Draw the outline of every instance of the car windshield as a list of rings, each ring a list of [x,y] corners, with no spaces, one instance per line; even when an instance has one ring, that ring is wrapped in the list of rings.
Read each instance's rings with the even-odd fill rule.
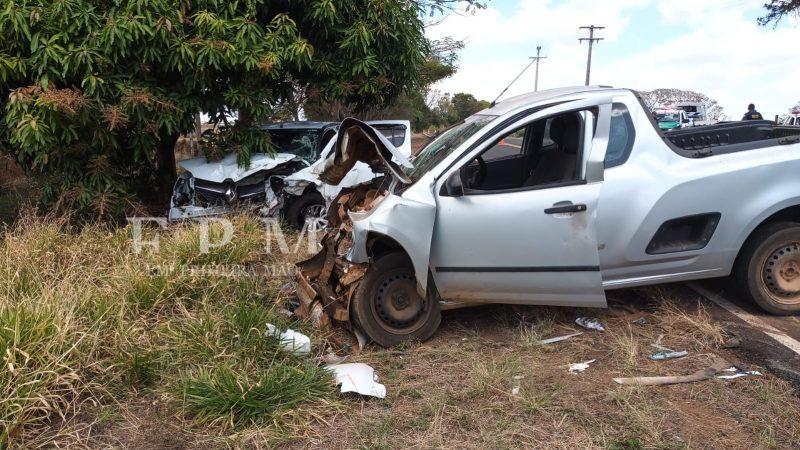
[[[317,144],[320,129],[273,129],[269,131],[272,145],[278,153],[289,153],[311,161],[316,158]]]
[[[476,118],[456,125],[447,130],[422,149],[412,163],[414,167],[405,169],[406,173],[412,182],[416,182],[426,173],[444,159],[463,143],[485,126],[496,118],[496,116],[477,116]]]
[[[665,113],[661,114],[656,114],[656,117],[659,122],[677,122],[680,120],[679,115],[679,113]]]

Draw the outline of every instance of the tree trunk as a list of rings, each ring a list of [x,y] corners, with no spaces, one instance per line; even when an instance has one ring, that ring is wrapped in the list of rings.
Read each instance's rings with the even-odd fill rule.
[[[179,137],[176,133],[172,135],[162,136],[157,151],[157,186],[159,198],[169,200],[176,178],[175,146]]]

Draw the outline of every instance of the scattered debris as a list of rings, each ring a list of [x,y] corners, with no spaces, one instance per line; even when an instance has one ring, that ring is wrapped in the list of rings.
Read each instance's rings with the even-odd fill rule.
[[[671,359],[683,357],[689,354],[686,350],[680,351],[668,351],[664,350],[666,351],[661,351],[653,354],[649,356],[649,360],[658,361]]]
[[[662,333],[661,335],[659,335],[655,343],[652,343],[651,346],[659,350],[666,352],[674,352],[674,350],[667,347],[661,345],[662,340],[664,336]]]
[[[340,391],[342,393],[354,392],[361,395],[385,398],[386,394],[386,387],[382,384],[378,383],[378,378],[371,366],[363,363],[348,363],[346,364],[337,364],[327,365],[326,369],[333,372],[336,384],[341,386]]]
[[[605,327],[596,318],[578,317],[575,321],[576,324],[584,328],[592,330],[601,331],[605,331]]]
[[[341,364],[349,357],[346,355],[341,356],[331,352],[329,352],[324,355],[320,357],[320,361],[324,363],[330,365]]]
[[[311,343],[310,338],[302,333],[289,329],[281,332],[272,324],[268,323],[266,326],[267,330],[265,334],[268,336],[278,337],[284,350],[299,355],[305,355],[311,353]]]
[[[512,396],[518,396],[520,391],[520,380],[524,379],[524,375],[516,375],[512,377],[514,381],[514,385],[511,392]]]
[[[647,324],[648,323],[646,318],[645,317],[641,317],[641,318],[635,320],[631,323],[638,325],[643,326]]]
[[[763,374],[761,372],[754,370],[748,370],[745,368],[734,366],[724,370],[724,372],[732,373],[729,375],[719,375],[715,378],[726,380],[731,380],[748,376],[760,376]]]
[[[579,335],[583,334],[583,332],[576,332],[571,334],[544,339],[539,341],[539,344],[543,344],[542,345],[554,343],[566,340]]]
[[[737,348],[742,345],[741,344],[741,340],[737,337],[730,337],[732,338],[726,340],[722,343],[720,347],[726,349]]]
[[[569,364],[569,372],[573,374],[578,374],[576,373],[582,372],[588,368],[590,364],[595,362],[596,360],[597,359],[594,359],[579,363],[573,363]]]
[[[618,384],[625,385],[665,385],[695,382],[711,379],[719,372],[724,371],[729,364],[720,358],[716,358],[715,360],[708,368],[700,370],[689,375],[677,376],[632,377],[630,378],[614,378],[613,381]]]

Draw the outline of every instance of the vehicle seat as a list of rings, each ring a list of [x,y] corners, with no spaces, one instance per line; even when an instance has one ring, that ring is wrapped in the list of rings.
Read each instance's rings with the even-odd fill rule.
[[[551,138],[557,145],[555,149],[547,151],[541,154],[538,163],[526,181],[524,186],[531,186],[569,180],[573,180],[575,173],[576,161],[580,143],[581,123],[576,113],[563,116],[558,116],[551,121],[549,132]]]

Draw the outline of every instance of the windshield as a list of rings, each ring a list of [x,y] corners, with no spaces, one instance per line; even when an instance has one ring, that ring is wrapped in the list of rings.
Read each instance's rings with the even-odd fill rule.
[[[414,167],[405,169],[406,173],[412,182],[416,182],[426,173],[444,159],[463,143],[485,126],[496,118],[496,116],[480,116],[468,122],[463,122],[447,130],[426,146],[417,156],[412,163]]]
[[[680,118],[679,113],[664,113],[662,114],[656,114],[657,121],[660,122],[679,122]]]
[[[319,136],[319,129],[273,129],[269,131],[272,144],[278,153],[289,153],[303,158],[307,160],[312,160],[316,159],[317,143]]]

